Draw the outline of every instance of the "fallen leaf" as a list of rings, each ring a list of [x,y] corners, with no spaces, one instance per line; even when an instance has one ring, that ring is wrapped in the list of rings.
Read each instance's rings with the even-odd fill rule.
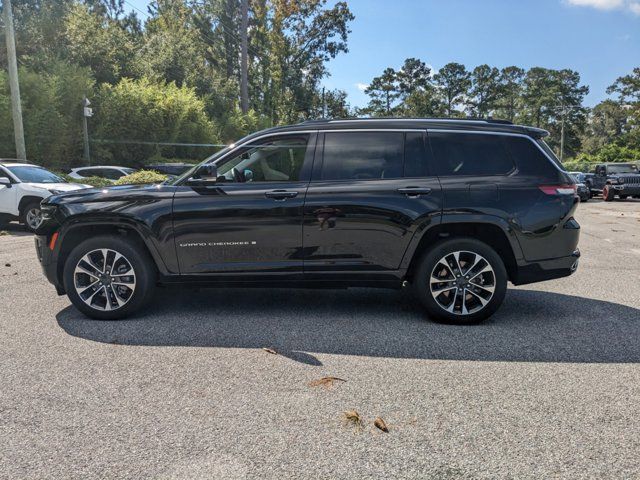
[[[271,354],[277,355],[279,353],[273,349],[265,347],[263,347],[263,350],[268,353]]]
[[[322,386],[328,389],[332,387],[335,381],[336,382],[346,382],[346,380],[337,377],[327,376],[328,377],[323,377],[317,380],[311,381],[308,385],[312,387],[315,387]]]
[[[354,410],[351,410],[343,412],[344,418],[344,423],[348,425],[353,427],[356,432],[359,432],[364,427],[363,422],[358,412]]]
[[[385,421],[380,417],[376,417],[374,421],[374,425],[383,432],[388,433],[389,431],[388,427]]]
[[[6,263],[5,266],[6,267],[11,267],[11,264],[10,263]]]
[[[10,234],[8,232],[3,230],[4,231],[0,231],[0,236],[6,236]]]

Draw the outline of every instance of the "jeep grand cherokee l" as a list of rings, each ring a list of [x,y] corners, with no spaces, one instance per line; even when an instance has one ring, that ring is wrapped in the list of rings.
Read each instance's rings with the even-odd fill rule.
[[[48,280],[82,312],[96,319],[115,319],[127,316],[147,304],[157,284],[190,282],[221,286],[272,286],[341,288],[356,286],[398,288],[410,284],[432,319],[461,323],[479,322],[493,314],[504,300],[508,281],[518,285],[571,275],[577,266],[579,226],[573,217],[578,200],[574,181],[564,170],[542,139],[546,131],[496,121],[419,119],[317,120],[258,132],[231,145],[169,183],[152,186],[127,186],[88,190],[50,197],[41,204],[45,220],[36,238],[38,256]]]

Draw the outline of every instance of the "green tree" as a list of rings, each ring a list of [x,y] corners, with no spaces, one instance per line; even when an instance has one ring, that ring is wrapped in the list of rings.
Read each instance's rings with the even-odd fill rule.
[[[135,54],[139,33],[135,31],[128,31],[120,22],[109,17],[103,9],[97,8],[92,12],[86,5],[76,4],[71,6],[65,19],[64,32],[64,38],[67,44],[66,56],[70,62],[90,69],[98,83],[106,82],[115,83],[124,77],[131,77],[135,75]]]
[[[400,97],[399,85],[397,72],[392,68],[386,68],[380,76],[374,78],[364,92],[371,97],[368,107],[368,111],[371,115],[380,116],[387,116],[391,115],[395,101]]]
[[[514,66],[504,67],[500,72],[500,76],[498,80],[499,84],[499,93],[496,104],[496,116],[510,121],[515,122],[520,106],[523,89],[523,82],[525,75],[524,69]]]
[[[471,115],[477,117],[482,118],[486,117],[495,109],[500,93],[500,86],[499,81],[500,71],[496,68],[485,64],[475,67],[471,74],[471,78],[472,86],[469,93],[469,98],[467,101]]]
[[[464,102],[471,86],[471,75],[466,69],[464,65],[457,63],[448,63],[437,72],[434,76],[433,81],[442,99],[444,108],[443,109],[447,117],[460,116],[463,114],[455,108]]]

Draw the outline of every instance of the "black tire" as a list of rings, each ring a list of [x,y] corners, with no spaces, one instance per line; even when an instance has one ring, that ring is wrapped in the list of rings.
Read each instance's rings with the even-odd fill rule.
[[[30,222],[28,217],[31,211],[37,211],[39,216],[41,215],[40,210],[40,201],[31,201],[25,205],[20,213],[20,222],[25,226],[28,231],[34,232],[37,227],[34,227]]]
[[[10,222],[11,218],[11,216],[6,214],[0,214],[0,226],[4,226],[8,224]]]
[[[416,294],[424,306],[430,318],[443,323],[460,324],[475,324],[481,322],[491,316],[503,302],[507,287],[507,273],[503,262],[499,255],[491,247],[484,243],[474,239],[463,237],[444,240],[437,243],[421,258],[413,280],[413,284]],[[435,299],[431,292],[431,275],[437,265],[442,265],[439,260],[454,252],[470,252],[483,258],[493,270],[494,289],[493,294],[488,303],[476,311],[466,314],[449,312]],[[467,298],[473,300],[473,295],[467,294],[460,297],[465,304]],[[462,265],[462,278],[467,272],[463,271],[466,265]],[[457,297],[452,300],[455,304]]]
[[[615,197],[615,190],[610,186],[609,185],[605,185],[602,194],[604,201],[613,201]]]
[[[144,247],[133,241],[129,240],[125,236],[105,235],[89,239],[81,243],[71,251],[65,262],[63,274],[63,282],[68,297],[75,307],[90,318],[101,320],[113,320],[122,319],[133,314],[144,306],[151,300],[156,286],[157,274],[153,261]],[[134,288],[113,286],[106,278],[107,285],[98,284],[96,288],[96,298],[92,302],[94,306],[87,304],[81,297],[76,287],[76,280],[83,280],[83,274],[76,275],[75,270],[80,261],[86,254],[105,256],[99,250],[104,249],[111,250],[123,256],[124,260],[112,261],[110,266],[100,265],[111,279],[118,277],[120,281],[130,281],[133,277],[134,283]],[[106,288],[111,288],[112,301],[111,305],[118,304],[122,301],[122,305],[110,310],[105,309],[107,300],[105,296]],[[111,272],[109,268],[119,268],[121,272],[126,270],[127,266],[126,261],[133,270],[134,275],[115,274]],[[86,275],[87,283],[93,283],[97,276]],[[116,298],[116,291],[124,292],[124,296]],[[106,254],[113,260],[115,255]],[[104,306],[99,305],[104,298]]]

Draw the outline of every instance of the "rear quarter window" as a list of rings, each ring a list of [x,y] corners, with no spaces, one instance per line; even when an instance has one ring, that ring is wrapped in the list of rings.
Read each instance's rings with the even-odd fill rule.
[[[504,140],[506,136],[479,133],[435,132],[429,132],[429,137],[434,159],[434,171],[439,176],[477,176],[506,175],[513,171],[515,166],[511,157],[508,152]]]
[[[519,174],[541,176],[551,179],[557,179],[558,175],[558,169],[554,166],[552,162],[531,139],[525,137],[515,136],[509,136],[505,138],[507,146],[517,165]]]

